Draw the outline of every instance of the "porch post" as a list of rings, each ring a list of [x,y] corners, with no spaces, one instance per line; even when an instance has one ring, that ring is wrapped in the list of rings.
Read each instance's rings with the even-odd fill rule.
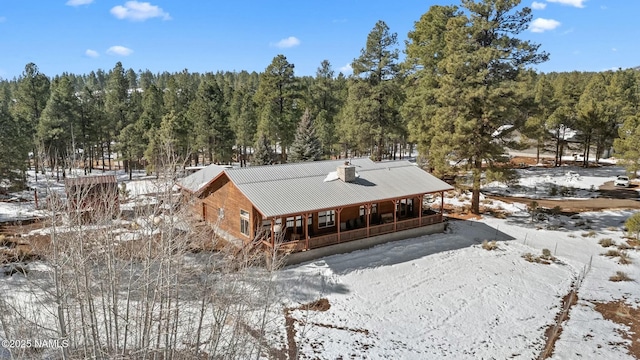
[[[306,214],[303,214],[303,230],[305,241],[305,249],[308,250],[309,250],[309,246],[308,227],[308,214],[304,213]]]
[[[394,204],[394,212],[393,210],[394,218],[394,232],[398,231],[397,230],[397,218],[398,204],[398,200],[396,199],[392,201]]]
[[[443,219],[444,200],[444,191],[441,191],[441,199],[440,216],[440,221],[444,220]]]
[[[423,211],[422,207],[423,203],[423,199],[424,195],[420,195],[419,197],[418,195],[418,199],[419,205],[418,203],[419,217],[419,226],[422,226],[422,215]]]
[[[337,236],[337,240],[339,244],[341,236],[340,233],[341,227],[340,216],[342,209],[343,208],[337,208],[336,211],[336,218]]]
[[[371,207],[371,203],[369,203],[364,205],[365,209],[366,225],[366,237],[369,237],[370,235],[370,223]]]
[[[271,221],[271,242],[273,247],[275,248],[275,234],[274,230],[275,222],[275,218],[272,218]]]

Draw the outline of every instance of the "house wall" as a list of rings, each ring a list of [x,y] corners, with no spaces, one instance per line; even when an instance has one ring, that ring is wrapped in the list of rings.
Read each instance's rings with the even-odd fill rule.
[[[225,232],[239,239],[248,240],[253,238],[255,234],[256,215],[252,204],[226,176],[221,176],[208,188],[200,205],[194,205],[200,208],[199,212],[205,221],[213,225],[218,224],[219,228]],[[240,222],[240,211],[243,210],[249,212],[249,221],[250,237],[241,233]],[[224,216],[219,220],[220,209],[224,210]]]

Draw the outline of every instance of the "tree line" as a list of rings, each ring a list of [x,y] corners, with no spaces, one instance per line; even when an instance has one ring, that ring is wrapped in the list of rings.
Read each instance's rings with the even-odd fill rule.
[[[459,5],[433,6],[416,21],[403,48],[384,21],[378,21],[370,32],[359,56],[352,61],[353,75],[336,74],[328,60],[321,61],[314,76],[295,76],[294,67],[284,55],[277,55],[263,72],[163,73],[125,69],[119,61],[109,72],[100,70],[83,75],[65,74],[48,77],[31,62],[17,79],[0,81],[0,123],[3,129],[0,141],[0,178],[19,181],[26,166],[43,166],[37,162],[42,157],[50,169],[71,159],[86,164],[87,172],[96,164],[112,168],[110,154],[117,153],[128,171],[140,165],[153,172],[168,145],[173,155],[183,158],[190,164],[239,162],[256,164],[368,155],[377,160],[399,157],[416,146],[431,170],[441,175],[461,166],[473,172],[473,203],[477,205],[483,173],[499,174],[506,148],[534,147],[554,153],[558,167],[566,150],[583,153],[586,167],[589,156],[615,155],[625,161],[631,172],[640,169],[640,121],[637,117],[639,76],[634,69],[598,72],[537,73],[532,68],[550,57],[538,45],[519,37],[532,20],[531,8],[520,6],[520,0],[461,0]],[[401,49],[406,56],[400,61]]]

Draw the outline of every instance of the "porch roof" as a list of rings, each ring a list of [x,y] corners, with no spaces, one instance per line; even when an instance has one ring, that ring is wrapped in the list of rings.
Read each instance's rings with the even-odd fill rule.
[[[344,163],[344,160],[297,163],[269,166],[252,167],[224,170],[228,177],[265,217],[270,217],[313,212],[319,210],[336,208],[348,205],[372,202],[388,199],[399,198],[406,196],[452,190],[451,186],[407,161],[380,162],[376,163],[366,158],[351,160],[351,164],[356,166],[356,171],[359,176],[354,182],[348,183],[340,180],[324,181],[328,174]]]

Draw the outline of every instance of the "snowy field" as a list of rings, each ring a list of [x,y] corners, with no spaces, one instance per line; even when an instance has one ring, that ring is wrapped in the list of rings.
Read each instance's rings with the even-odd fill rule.
[[[539,224],[530,224],[528,214],[523,212],[506,219],[485,218],[481,221],[451,221],[448,233],[395,242],[348,254],[337,255],[285,269],[281,275],[287,289],[287,306],[294,307],[322,298],[327,298],[331,307],[326,312],[295,310],[297,342],[305,358],[335,359],[339,358],[452,359],[536,359],[545,344],[545,331],[559,312],[563,297],[582,273],[585,277],[579,292],[579,302],[557,343],[553,359],[633,359],[620,344],[626,341],[613,330],[619,327],[593,310],[593,303],[624,299],[631,304],[640,302],[640,287],[637,282],[612,282],[607,279],[617,271],[623,271],[640,281],[640,260],[637,249],[630,254],[634,264],[620,266],[615,260],[599,255],[605,251],[597,242],[604,236],[622,242],[621,224],[632,212],[626,211],[601,213],[586,213],[575,219],[560,216],[558,220],[565,223],[565,228],[554,230],[539,229]],[[558,260],[549,265],[527,262],[521,255],[528,253],[540,255],[543,249],[549,249]],[[479,246],[482,240],[498,240],[498,250],[488,251]],[[594,236],[582,236],[589,231],[596,231]]]

